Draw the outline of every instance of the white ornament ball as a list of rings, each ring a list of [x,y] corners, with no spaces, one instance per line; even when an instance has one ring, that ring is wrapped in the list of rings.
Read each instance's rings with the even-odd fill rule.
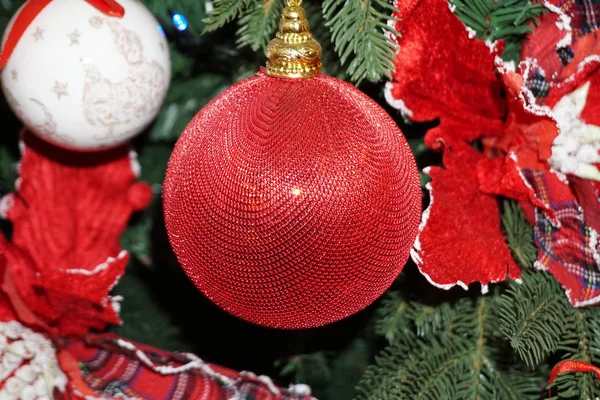
[[[97,150],[122,144],[145,129],[157,115],[162,105],[169,85],[171,69],[168,46],[162,28],[148,9],[139,0],[118,0],[125,10],[124,18],[112,17],[104,14],[84,0],[56,0],[49,3],[31,23],[17,45],[1,75],[2,88],[11,107],[28,129],[58,146],[79,150]]]

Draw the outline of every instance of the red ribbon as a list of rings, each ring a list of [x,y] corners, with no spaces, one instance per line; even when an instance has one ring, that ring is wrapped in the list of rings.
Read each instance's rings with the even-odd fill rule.
[[[21,11],[16,18],[12,28],[7,37],[5,45],[0,54],[0,70],[5,67],[11,54],[14,50],[25,31],[37,16],[52,0],[29,0],[23,7]],[[90,4],[101,12],[107,15],[119,18],[123,17],[125,13],[124,8],[115,0],[85,0]]]
[[[549,385],[557,378],[559,374],[565,373],[576,372],[585,372],[583,373],[591,372],[595,373],[598,379],[600,379],[600,368],[597,367],[587,362],[570,360],[566,360],[559,363],[552,369],[548,383]],[[550,390],[548,395],[551,396]]]

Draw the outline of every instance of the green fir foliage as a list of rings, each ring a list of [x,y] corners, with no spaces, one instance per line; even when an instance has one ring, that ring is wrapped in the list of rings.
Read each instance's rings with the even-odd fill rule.
[[[406,322],[387,325],[387,329],[379,331],[393,338],[390,345],[377,356],[374,364],[368,368],[359,386],[357,399],[371,400],[386,399],[414,400],[463,399],[500,399],[523,400],[539,398],[543,378],[533,373],[526,372],[525,367],[512,357],[507,342],[499,333],[500,319],[498,315],[499,301],[498,295],[476,299],[466,298],[453,303],[443,302],[436,306],[426,307],[417,302],[401,302],[401,294],[394,294],[384,303],[381,310],[397,313],[400,308]],[[392,299],[398,307],[394,309]],[[428,331],[423,331],[423,327],[428,327]],[[420,331],[426,335],[420,337]]]
[[[507,235],[506,240],[515,260],[522,267],[532,268],[537,258],[537,249],[534,242],[534,234],[532,226],[527,222],[523,213],[518,203],[514,201],[505,200],[503,208],[502,224]]]
[[[537,19],[545,10],[541,3],[528,0],[449,0],[453,7],[456,14],[465,24],[476,32],[479,38],[484,40],[495,41],[499,39],[505,40],[506,47],[503,56],[505,60],[519,61],[521,43],[525,35],[533,29],[532,23],[537,23]]]
[[[211,12],[210,11],[204,20],[206,25],[204,29],[208,32],[216,30],[239,17],[242,13],[253,5],[259,2],[256,0],[214,0],[212,3],[213,8]]]
[[[264,0],[251,6],[243,12],[239,23],[240,27],[237,33],[239,37],[238,43],[241,47],[248,46],[255,52],[264,51],[267,45],[273,37],[280,18],[284,0]]]
[[[564,334],[558,346],[563,359],[576,360],[591,363],[597,366],[600,364],[600,309],[596,307],[590,307],[581,309],[572,309],[568,316],[564,320]],[[584,400],[600,398],[600,384],[596,376],[590,373],[566,373],[560,375],[550,387],[554,395],[552,399]]]
[[[522,274],[522,285],[513,281],[500,299],[500,331],[507,339],[520,357],[528,366],[533,367],[538,365],[557,350],[560,338],[563,334],[565,326],[564,319],[569,314],[571,307],[558,282],[550,275],[540,272]]]
[[[395,29],[391,27],[387,23],[395,9],[389,0],[323,0],[323,11],[327,26],[331,29],[333,42],[342,64],[346,67],[351,79],[359,83],[366,79],[373,82],[379,81],[384,77],[390,79],[395,55],[396,46],[388,37],[388,35],[397,35]]]

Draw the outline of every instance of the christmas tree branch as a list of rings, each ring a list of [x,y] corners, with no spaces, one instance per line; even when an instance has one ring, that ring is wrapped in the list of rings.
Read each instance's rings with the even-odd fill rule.
[[[559,285],[553,277],[541,272],[528,273],[522,275],[523,284],[513,283],[501,297],[500,304],[500,331],[507,338],[522,360],[530,367],[537,366],[549,355],[557,350],[559,340],[564,331],[564,316],[568,314],[571,307]]]
[[[395,29],[387,24],[395,8],[389,0],[325,0],[323,4],[323,13],[327,26],[331,29],[333,42],[342,64],[347,67],[348,72],[352,80],[359,83],[365,79],[375,82],[379,81],[384,77],[390,79],[394,61],[396,47],[387,35],[397,35]]]

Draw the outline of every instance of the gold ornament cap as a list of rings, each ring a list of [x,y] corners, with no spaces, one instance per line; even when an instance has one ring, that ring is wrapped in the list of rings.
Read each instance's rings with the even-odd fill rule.
[[[278,32],[275,39],[270,42],[266,49],[266,55],[268,59],[266,66],[267,73],[271,76],[286,78],[309,78],[320,74],[322,69],[321,58],[321,46],[312,36],[309,29],[309,25],[306,13],[302,6],[302,0],[286,0],[287,6],[283,11]]]

